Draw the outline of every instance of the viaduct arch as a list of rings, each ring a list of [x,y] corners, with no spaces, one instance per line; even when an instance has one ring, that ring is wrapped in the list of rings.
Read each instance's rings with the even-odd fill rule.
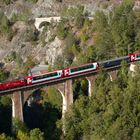
[[[38,89],[33,89],[31,90],[25,91],[21,91],[15,92],[9,95],[12,101],[12,117],[15,118],[19,119],[20,121],[24,121],[23,116],[23,107],[25,103],[29,97],[30,96],[31,96],[34,91]],[[69,79],[59,83],[55,83],[54,85],[50,85],[52,86],[58,90],[61,93],[63,102],[62,105],[62,116],[63,118],[65,113],[69,108],[70,106],[73,102],[73,94],[72,83],[72,79]],[[88,81],[88,96],[91,97],[93,93],[94,86],[97,75],[91,75],[89,76],[85,76],[85,77]],[[117,74],[117,70],[114,70],[109,72],[111,82],[113,80],[114,80]],[[42,89],[47,91],[47,87],[50,87],[46,85],[42,88]]]

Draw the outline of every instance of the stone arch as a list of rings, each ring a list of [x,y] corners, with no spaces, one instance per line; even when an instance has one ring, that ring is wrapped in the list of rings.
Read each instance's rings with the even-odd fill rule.
[[[64,90],[65,85],[64,87],[65,83],[58,83],[58,84],[50,86],[48,87],[53,87],[55,89],[61,94],[62,100],[62,119],[64,116],[65,111],[66,113],[67,107],[67,103],[65,93],[65,88]]]
[[[55,88],[59,91],[62,97],[62,103],[63,101],[62,106],[62,117],[64,117],[64,113],[65,113],[67,109],[66,106],[66,100],[64,90],[62,87],[57,87],[59,86],[55,87],[53,88]]]
[[[38,89],[33,89],[33,90],[27,91],[24,93],[24,102],[23,102],[23,109],[22,110],[23,110],[23,113],[22,113],[23,114],[23,119],[27,126],[30,128],[32,128],[32,126],[29,120],[30,120],[31,117],[31,120],[35,120],[33,119],[35,117],[32,115],[32,116],[29,115],[32,114],[32,112],[34,112],[35,109],[34,108],[34,106],[38,104],[38,106],[37,107],[39,107],[39,104],[37,102],[39,102],[40,99],[39,99],[39,97],[41,93],[41,88],[38,88]],[[35,125],[33,125],[33,126],[36,126],[36,124],[34,123]],[[39,109],[36,109],[36,110],[39,110]],[[34,103],[37,103],[37,104]],[[40,114],[38,113],[38,114]],[[38,96],[38,97],[37,96]],[[40,107],[41,108],[41,107]],[[35,121],[34,121],[35,122]]]
[[[36,97],[38,93],[38,95],[41,94],[41,89],[40,88],[38,89],[31,91],[33,92],[28,93],[28,97],[27,95],[24,101],[24,104],[27,102],[28,104],[32,103],[30,102],[33,101],[33,98],[35,95]],[[26,94],[26,93],[25,92],[25,94]],[[24,105],[23,105],[23,106],[24,106]]]
[[[33,102],[31,104],[27,105],[27,102],[25,105],[27,106],[24,106],[24,120],[27,126],[32,129],[33,128],[35,127],[42,128],[42,125],[44,129],[44,124],[47,125],[48,120],[52,121],[53,125],[55,122],[54,123],[50,116],[51,115],[53,114],[54,116],[54,118],[60,119],[61,117],[61,111],[57,105],[57,107],[53,104],[52,104],[49,102],[48,101],[42,104],[43,99],[39,97],[37,96],[41,96],[41,97],[45,94],[49,96],[46,92],[46,91],[51,93],[51,91],[53,92],[53,91],[55,92],[53,95],[53,99],[51,100],[52,102],[55,96],[56,98],[55,93],[57,93],[56,94],[60,91],[53,86],[49,86],[48,87],[44,89],[45,88],[41,88],[39,92],[39,90],[39,89],[34,91],[28,98],[29,100],[33,95]],[[49,90],[49,87],[53,88],[54,89],[50,89],[51,90],[50,92]],[[47,101],[47,96],[46,98],[44,95],[43,100],[45,98]],[[34,103],[34,97],[37,97],[37,100],[36,98]],[[45,90],[45,92],[43,95],[42,91]],[[57,95],[60,96],[62,99],[61,95]],[[59,105],[59,102],[55,102],[58,103]],[[34,93],[37,92],[39,93]],[[54,114],[53,113],[51,112],[54,112]],[[62,102],[61,100],[60,102]],[[49,109],[49,113],[48,111]],[[55,91],[54,90],[55,88]]]
[[[28,127],[32,129],[33,128],[37,127],[41,127],[40,118],[39,121],[36,120],[41,117],[42,117],[43,108],[40,103],[41,99],[41,89],[39,88],[40,89],[31,90],[33,91],[29,93],[31,94],[26,94],[29,96],[26,96],[26,100],[24,101],[23,110],[23,119],[25,123]]]
[[[23,105],[23,107],[26,102],[35,91],[39,89],[32,89],[34,90],[24,91],[24,94]]]
[[[44,21],[42,21],[39,26],[38,28],[41,29],[45,26],[51,25],[50,24],[50,22]]]
[[[73,97],[72,84],[72,80],[68,79],[70,80],[63,81],[62,83],[59,83],[53,86],[56,86],[54,87],[58,89],[62,96],[63,102],[62,113],[62,117],[64,117],[64,113],[68,110],[69,106],[73,103]]]

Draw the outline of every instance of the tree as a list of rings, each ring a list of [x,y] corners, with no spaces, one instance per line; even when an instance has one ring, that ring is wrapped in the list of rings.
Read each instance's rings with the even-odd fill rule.
[[[8,19],[4,14],[5,13],[0,12],[0,20],[1,18],[0,23],[0,34],[6,34],[10,32],[10,23]]]
[[[42,132],[37,128],[36,128],[30,131],[30,140],[45,140],[44,137],[44,133]]]
[[[12,120],[13,121],[13,125],[12,125],[12,131],[14,135],[17,135],[18,134],[18,131],[19,131],[19,135],[25,132],[28,132],[28,130],[26,126],[24,123],[15,118],[15,119]],[[19,130],[20,130],[20,131]]]
[[[121,80],[125,81],[128,84],[122,84],[120,87],[120,83],[115,81],[110,82],[105,76],[104,78],[102,73],[99,77],[99,79],[94,86],[95,90],[94,93],[91,99],[81,98],[74,103],[68,112],[66,112],[65,118],[64,123],[65,121],[66,139],[72,139],[70,140],[78,139],[87,138],[90,140],[94,139],[101,140],[99,139],[109,140],[107,139],[114,140],[129,140],[133,139],[135,140],[139,140],[139,133],[140,127],[139,118],[140,112],[139,114],[140,98],[140,80],[139,76],[132,77],[131,75],[127,74],[125,67],[122,67],[122,68],[119,74],[120,74]]]
[[[64,10],[62,12],[62,18],[67,19],[70,26],[76,26],[77,28],[81,28],[84,22],[84,19],[86,15],[86,12],[84,12],[84,6],[79,5],[75,7],[66,8],[68,7],[64,8]]]
[[[2,96],[0,99],[0,111],[1,109],[0,114],[0,133],[4,133],[9,134],[11,131],[11,126],[12,120],[11,122],[12,118],[12,106],[11,99],[10,98],[6,96]]]
[[[74,104],[68,112],[66,113],[64,121],[65,129],[66,136],[65,139],[68,140],[80,139],[82,136],[82,134],[88,132],[88,123],[85,123],[89,121],[88,116],[89,115],[88,111],[89,103],[89,99],[82,96],[74,103]]]
[[[56,33],[58,38],[62,40],[66,38],[64,37],[66,37],[68,32],[68,28],[65,24],[65,21],[61,20],[58,25],[57,28],[57,29]]]
[[[30,140],[28,134],[20,130],[17,132],[17,138],[20,140]]]
[[[31,56],[28,56],[26,61],[24,65],[25,69],[25,73],[26,72],[38,63],[34,60],[33,61],[33,56],[29,55]]]
[[[8,71],[7,73],[2,67],[0,70],[0,82],[1,82],[7,79],[9,75]]]
[[[118,72],[117,76],[118,76],[117,80],[118,84],[120,87],[120,88],[124,88],[127,87],[128,77],[129,77],[128,72],[128,68],[127,70],[128,64],[126,61],[122,61],[121,64],[121,68]]]
[[[88,93],[88,81],[85,79],[77,79],[79,80],[75,80],[73,86],[74,97],[73,97],[75,101],[77,98],[80,98],[78,97],[83,95],[84,97],[86,95],[87,97]]]
[[[5,134],[3,132],[0,136],[0,140],[7,140],[7,138]]]
[[[114,53],[114,40],[112,38],[110,26],[108,20],[109,20],[107,15],[106,15],[102,12],[96,12],[95,17],[94,23],[95,25],[95,30],[96,34],[94,38],[95,46],[96,50],[95,50],[97,57],[98,55],[98,61],[100,58],[100,60],[112,58],[115,54]],[[106,51],[107,50],[109,51]]]
[[[135,15],[133,9],[133,5],[134,5],[132,1],[129,1],[125,0],[121,5],[116,8],[112,14],[111,19],[111,25],[112,29],[111,30],[113,39],[115,43],[115,46],[116,54],[120,56],[121,55],[126,55],[128,52],[128,48],[129,46],[129,51],[133,51],[133,48],[132,48],[135,42],[134,41],[135,35],[134,22],[132,21],[135,21]]]

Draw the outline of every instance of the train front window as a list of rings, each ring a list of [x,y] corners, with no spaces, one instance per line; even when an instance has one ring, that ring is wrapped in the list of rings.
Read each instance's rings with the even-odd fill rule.
[[[140,58],[140,54],[138,54],[137,53],[136,58]]]

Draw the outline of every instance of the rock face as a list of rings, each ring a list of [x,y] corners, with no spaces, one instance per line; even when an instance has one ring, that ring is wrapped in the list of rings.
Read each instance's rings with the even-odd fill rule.
[[[50,31],[48,29],[47,35],[46,33],[44,37],[45,39],[45,44],[43,45],[41,41],[36,41],[35,44],[30,41],[30,42],[25,39],[25,35],[27,34],[27,30],[31,28],[31,29],[35,30],[35,27],[32,23],[32,26],[23,21],[17,21],[12,27],[12,28],[15,33],[12,39],[9,41],[5,38],[2,36],[0,36],[0,58],[1,62],[8,63],[14,63],[12,62],[6,62],[5,58],[13,51],[19,54],[21,58],[22,58],[24,62],[26,61],[28,56],[32,55],[38,62],[42,64],[47,63],[53,65],[55,60],[57,56],[62,54],[63,45],[62,44],[61,40],[59,40],[56,36],[52,42],[48,41],[51,39],[49,39],[51,35]],[[101,2],[105,2],[105,0],[86,0],[88,1],[82,0],[77,0],[74,4],[72,0],[62,0],[62,3],[58,0],[40,0],[36,3],[35,4],[24,0],[17,0],[19,1],[14,1],[9,5],[0,5],[0,11],[3,11],[8,18],[11,19],[14,14],[19,14],[19,16],[27,16],[31,17],[28,19],[33,19],[41,17],[47,18],[45,17],[52,17],[57,16],[59,17],[62,10],[66,6],[84,5],[86,10],[87,10],[92,14],[94,14],[96,10],[100,9],[99,5]],[[110,7],[112,6],[110,3]]]
[[[58,55],[62,54],[62,52],[61,41],[56,37],[54,41],[52,43],[48,44],[48,47],[46,44],[46,49],[47,47],[46,52],[46,61],[47,59],[49,64],[54,64],[54,62]]]
[[[37,17],[44,17],[49,16],[56,15],[56,10],[54,9],[53,8],[54,3],[53,0],[39,0],[35,6],[34,4],[32,11],[34,18]]]
[[[42,44],[38,44],[37,47],[36,47],[32,50],[32,54],[34,54],[34,56],[37,56],[35,57],[41,64],[45,64],[47,62],[49,64],[53,65],[55,60],[59,54],[60,55],[62,53],[62,49],[61,42],[57,37],[55,37],[54,41],[50,43],[46,43],[46,45],[42,47]]]
[[[28,56],[33,56],[39,63],[43,64],[47,62],[49,64],[53,65],[55,60],[57,56],[61,54],[62,51],[61,42],[56,36],[53,42],[49,42],[50,32],[49,30],[48,32],[45,40],[46,44],[43,47],[42,42],[35,42],[38,44],[35,44],[35,45],[30,42],[25,41],[25,36],[24,38],[27,28],[28,30],[29,24],[28,26],[25,22],[19,21],[13,25],[13,30],[17,31],[16,32],[16,33],[12,39],[13,40],[9,41],[3,38],[0,38],[0,60],[5,63],[6,63],[5,58],[13,51],[19,54],[23,60],[25,62]]]

